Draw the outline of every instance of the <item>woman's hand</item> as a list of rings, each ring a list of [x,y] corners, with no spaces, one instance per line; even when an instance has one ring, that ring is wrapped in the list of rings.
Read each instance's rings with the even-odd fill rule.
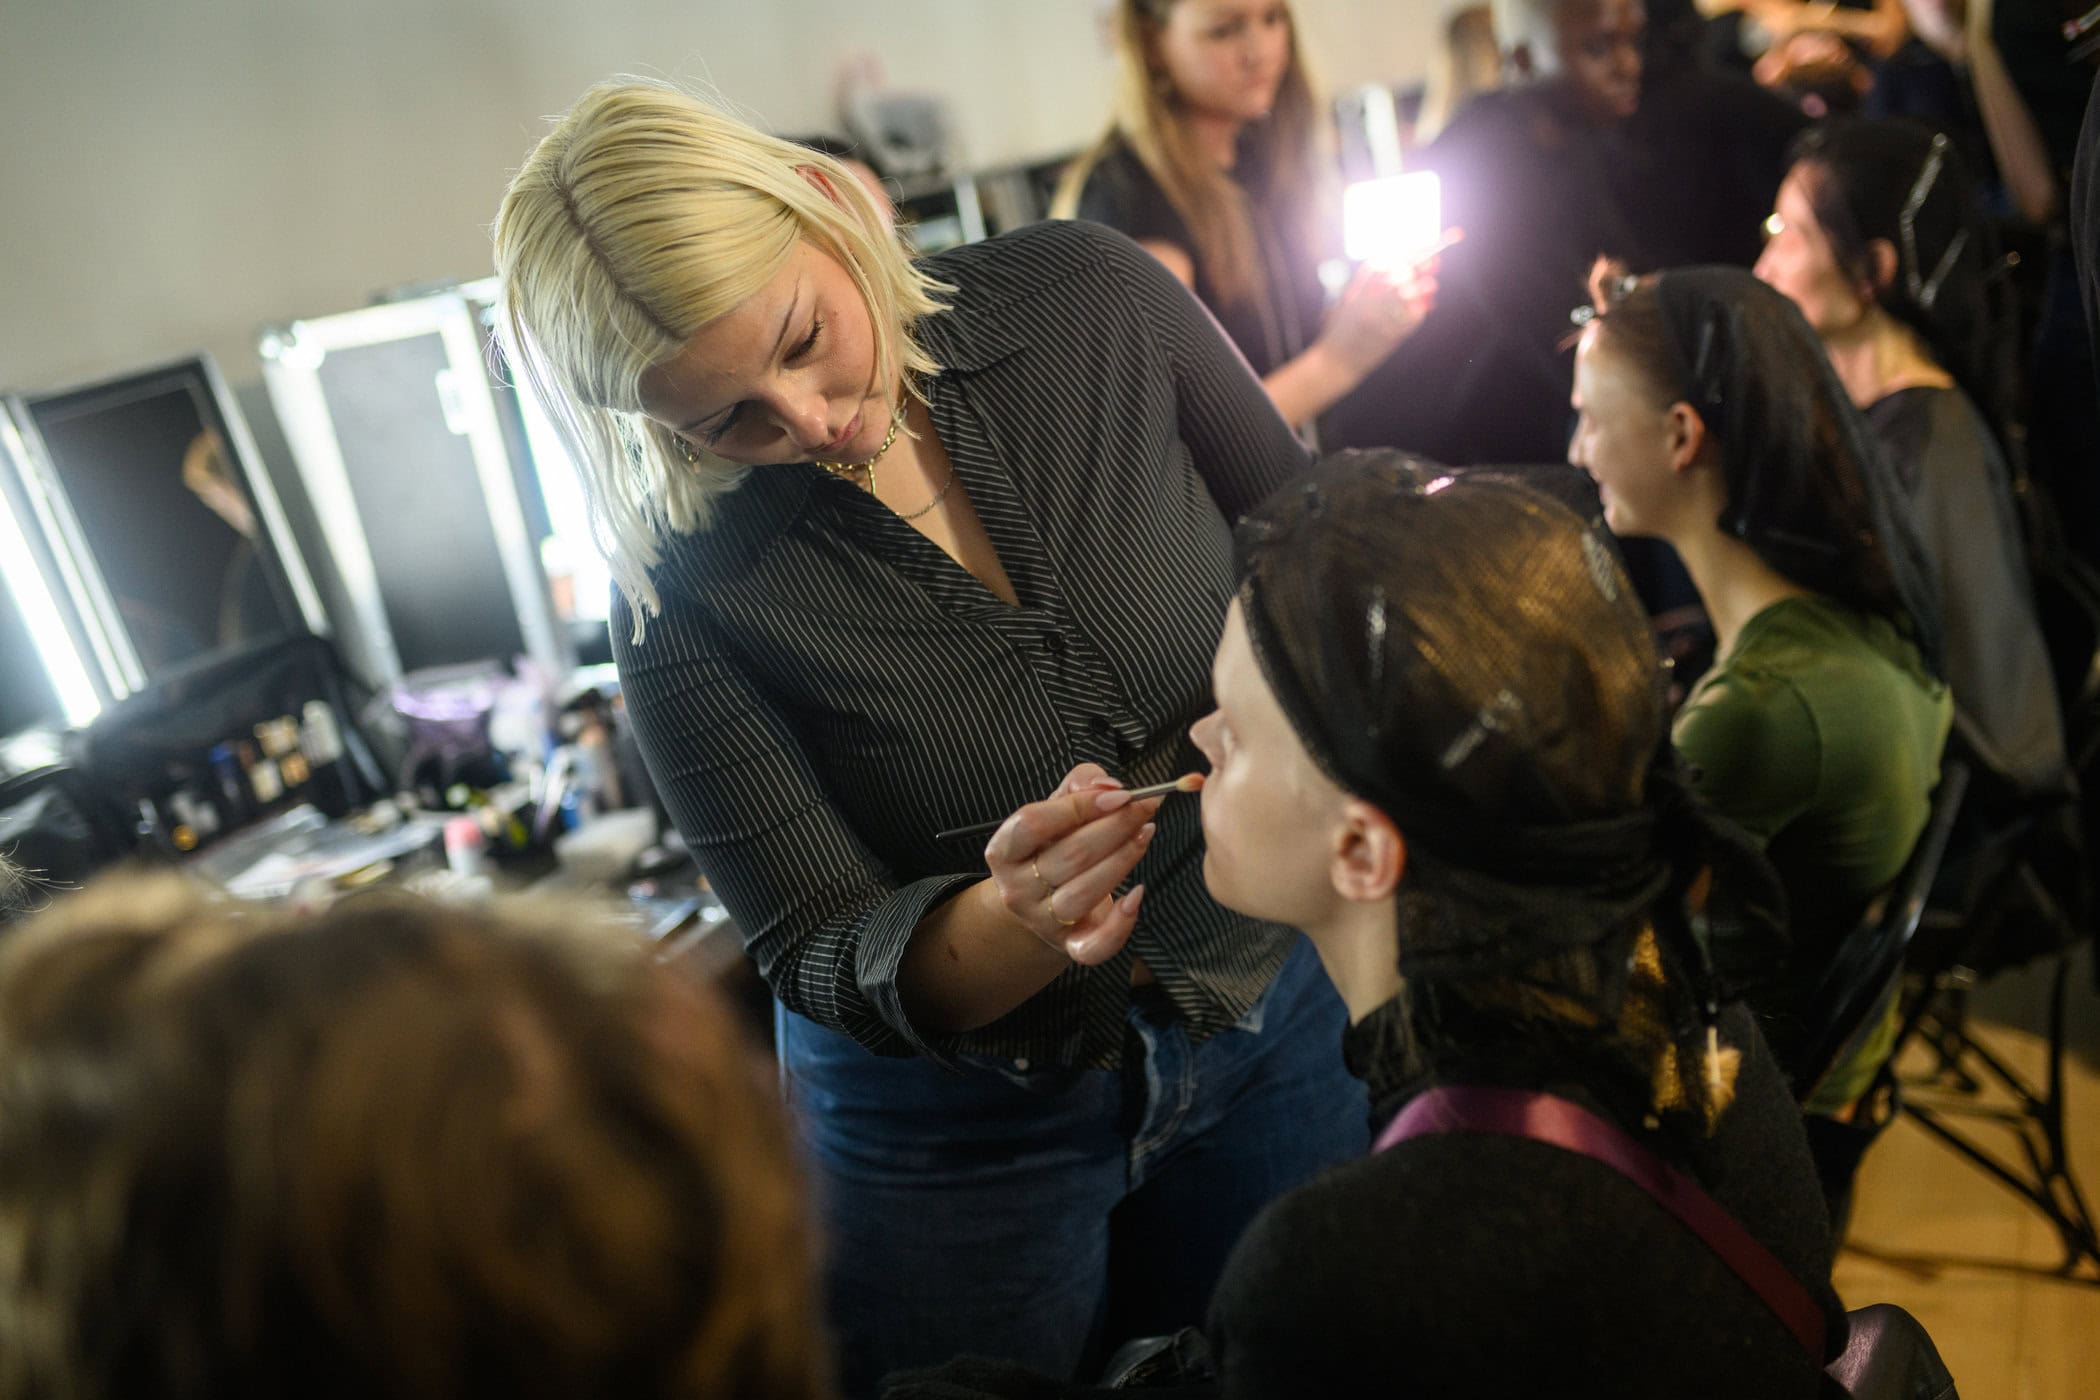
[[[1747,0],[1742,9],[1764,29],[1773,48],[1810,26],[1810,14],[1812,7],[1807,0]]]
[[[1903,0],[1903,8],[1912,30],[1927,47],[1950,63],[1961,64],[1967,61],[1967,6],[1964,0]]]
[[[1432,309],[1437,292],[1435,257],[1389,269],[1366,263],[1357,270],[1318,338],[1304,352],[1269,373],[1262,382],[1283,420],[1297,428],[1310,423],[1353,390],[1419,327]],[[1447,247],[1459,236],[1455,229],[1438,248]]]
[[[991,838],[984,854],[1000,899],[1009,914],[1043,942],[1081,965],[1105,962],[1122,949],[1134,927],[1144,890],[1141,884],[1118,898],[1114,892],[1144,856],[1157,829],[1152,820],[1160,799],[1133,802],[1125,789],[1095,764],[1074,767],[1050,798],[1017,809]]]
[[[1434,261],[1388,268],[1366,264],[1360,267],[1343,293],[1318,342],[1358,382],[1417,330],[1433,306],[1437,291]]]

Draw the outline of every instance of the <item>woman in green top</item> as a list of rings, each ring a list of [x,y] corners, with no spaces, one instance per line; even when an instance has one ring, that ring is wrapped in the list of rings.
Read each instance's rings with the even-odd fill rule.
[[[1578,341],[1574,401],[1580,419],[1570,458],[1596,478],[1609,525],[1618,534],[1664,538],[1680,553],[1717,632],[1717,661],[1676,718],[1675,738],[1708,801],[1762,840],[1789,893],[1791,948],[1725,950],[1784,1065],[1803,1050],[1805,1004],[1843,937],[1898,874],[1925,823],[1952,710],[1938,667],[1938,606],[1898,487],[1801,314],[1785,297],[1740,269],[1689,269],[1636,280],[1602,267],[1592,286],[1597,307]],[[1845,1118],[1887,1058],[1892,1025],[1816,1087],[1810,1112]],[[1825,1183],[1837,1195],[1857,1158],[1834,1133]]]

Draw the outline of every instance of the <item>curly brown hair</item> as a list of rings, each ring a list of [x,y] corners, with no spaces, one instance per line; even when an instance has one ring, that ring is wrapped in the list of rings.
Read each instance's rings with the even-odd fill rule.
[[[116,882],[73,897],[9,936],[0,965],[0,1397],[478,1396],[815,1397],[829,1392],[810,1234],[782,1114],[724,1005],[686,973],[654,962],[633,936],[593,918],[465,909],[394,897],[354,898],[315,918],[294,918],[210,900],[166,877]]]

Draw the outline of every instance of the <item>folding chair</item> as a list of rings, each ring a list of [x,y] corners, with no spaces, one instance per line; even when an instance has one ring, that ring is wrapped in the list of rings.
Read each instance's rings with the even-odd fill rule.
[[[1794,1085],[1798,1101],[1806,1103],[1835,1067],[1847,1062],[1863,1041],[1876,1030],[1901,991],[1904,971],[1971,780],[1969,768],[1958,760],[1943,765],[1928,821],[1890,891],[1844,941],[1810,999],[1805,1020],[1809,1028],[1803,1053],[1798,1058]]]

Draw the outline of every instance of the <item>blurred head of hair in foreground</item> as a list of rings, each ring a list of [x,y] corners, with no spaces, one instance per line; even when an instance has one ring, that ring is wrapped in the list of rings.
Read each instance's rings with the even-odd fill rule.
[[[632,935],[578,916],[463,909],[390,896],[354,899],[304,919],[208,899],[174,878],[109,883],[62,901],[0,943],[0,1397],[481,1396],[820,1396],[830,1383],[815,1302],[812,1250],[783,1122],[725,1007],[683,971],[655,963]]]

